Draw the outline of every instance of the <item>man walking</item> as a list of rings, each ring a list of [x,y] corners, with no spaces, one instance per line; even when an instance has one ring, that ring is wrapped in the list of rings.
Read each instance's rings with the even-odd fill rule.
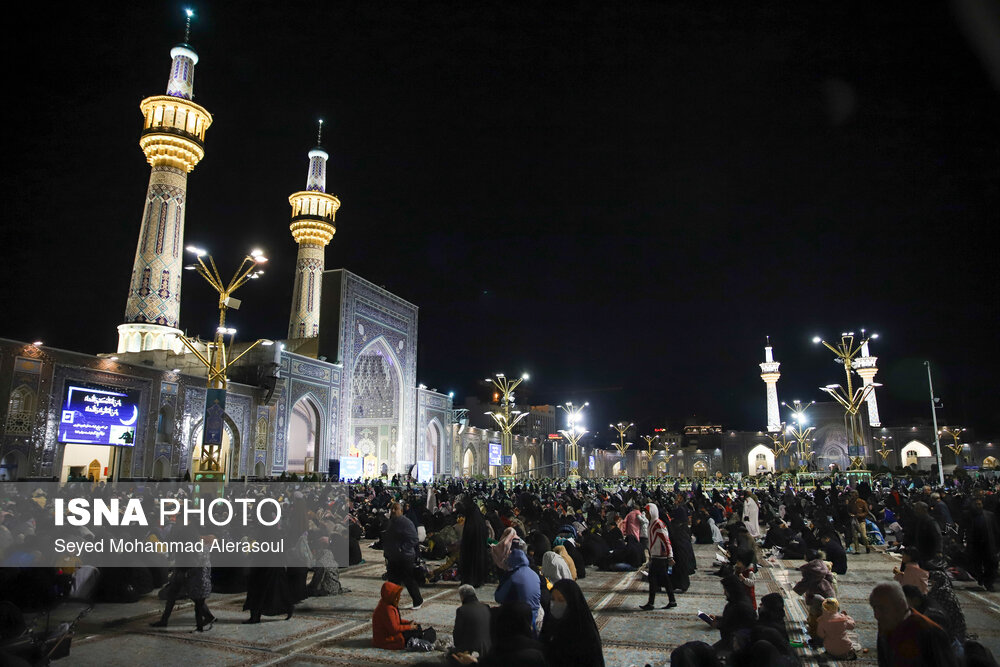
[[[418,540],[416,529],[411,521],[403,515],[403,507],[399,502],[393,502],[390,507],[390,522],[382,537],[383,552],[387,562],[387,577],[390,582],[404,586],[412,599],[412,610],[420,609],[423,601],[418,584],[415,578],[415,563]]]

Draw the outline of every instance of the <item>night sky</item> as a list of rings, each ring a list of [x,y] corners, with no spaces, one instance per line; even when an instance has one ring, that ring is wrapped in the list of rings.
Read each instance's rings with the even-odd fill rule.
[[[326,119],[323,144],[330,154],[327,189],[342,200],[326,268],[346,268],[420,306],[419,381],[457,396],[487,393],[480,379],[497,371],[533,374],[518,397],[537,403],[589,400],[595,429],[619,419],[677,428],[689,417],[753,431],[765,425],[765,395],[758,368],[768,334],[782,363],[779,399],[819,400],[819,386],[844,380],[831,354],[810,340],[864,327],[879,332],[879,406],[886,426],[930,417],[924,360],[932,361],[944,422],[972,427],[984,438],[998,435],[996,216],[1000,202],[1000,98],[978,56],[947,6],[859,2],[338,2],[243,2],[199,4],[191,41],[199,55],[194,98],[214,115],[204,159],[189,178],[185,241],[210,248],[224,273],[234,270],[244,252],[259,245],[271,259],[265,277],[240,291],[244,306],[229,319],[242,338],[286,336],[296,248],[289,232],[288,194],[303,189],[317,118]],[[104,5],[24,5],[7,15],[0,290],[0,336],[94,353],[114,351],[124,308],[149,170],[138,146],[141,98],[165,92],[171,47],[183,38],[182,4],[146,1]],[[180,325],[191,334],[212,335],[217,311],[210,287],[187,273]]]

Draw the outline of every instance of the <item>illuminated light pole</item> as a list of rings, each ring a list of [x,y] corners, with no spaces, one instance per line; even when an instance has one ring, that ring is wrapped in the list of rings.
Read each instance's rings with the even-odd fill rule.
[[[258,345],[273,345],[273,341],[261,339],[254,342],[235,358],[230,359],[233,338],[237,330],[226,327],[226,310],[239,308],[241,302],[232,296],[236,291],[250,280],[259,278],[263,273],[259,266],[268,261],[261,250],[252,250],[243,260],[232,278],[228,283],[223,280],[212,257],[205,250],[189,245],[186,250],[196,255],[197,264],[190,265],[185,269],[194,270],[208,282],[218,294],[219,322],[213,342],[206,345],[208,356],[204,355],[191,340],[184,336],[177,337],[197,358],[207,369],[207,392],[200,461],[200,471],[193,481],[227,481],[221,458],[228,369]],[[226,335],[230,336],[229,349],[225,344]]]
[[[938,434],[946,434],[952,437],[954,443],[946,446],[953,451],[956,457],[956,464],[959,464],[961,455],[966,445],[959,443],[959,437],[961,433],[966,431],[966,428],[955,428],[944,426],[939,430]]]
[[[118,353],[152,350],[170,350],[177,354],[181,352],[179,320],[180,316],[184,234],[188,176],[205,156],[205,136],[214,118],[204,107],[193,102],[193,78],[199,57],[189,43],[190,25],[193,12],[187,10],[187,26],[184,42],[171,48],[172,65],[165,94],[146,98],[139,103],[144,119],[139,144],[151,168],[125,310],[124,323],[118,326]]]
[[[881,457],[883,465],[887,467],[887,458],[893,451],[887,447],[887,442],[892,439],[892,436],[881,435],[877,439],[880,444],[880,449],[876,451]]]
[[[808,445],[810,441],[809,436],[816,427],[805,427],[808,423],[808,419],[805,413],[816,401],[804,405],[796,398],[790,406],[785,402],[781,404],[791,410],[794,427],[789,426],[787,430],[795,439],[797,447],[796,452],[799,472],[807,472],[808,464],[813,454]]]
[[[512,438],[512,431],[515,425],[528,414],[512,409],[514,405],[514,391],[522,381],[529,379],[529,375],[525,373],[519,378],[512,380],[508,378],[502,373],[498,373],[492,378],[486,378],[486,382],[492,382],[497,391],[498,410],[485,413],[492,417],[501,431],[502,452],[501,479],[510,481],[513,477],[512,466],[513,449]]]
[[[665,466],[664,472],[667,473],[669,472],[669,460],[673,458],[674,455],[670,453],[671,448],[676,447],[678,443],[672,440],[663,442],[663,446]]]
[[[589,402],[585,402],[582,406],[577,407],[570,402],[556,406],[567,413],[567,429],[558,431],[568,441],[567,454],[566,458],[569,469],[568,480],[575,483],[580,477],[578,472],[579,466],[579,448],[578,444],[588,432],[584,427],[582,421],[582,412],[585,407],[589,406]]]
[[[934,395],[930,366],[929,361],[923,362],[927,368],[929,391],[931,400],[932,418],[935,434],[935,453],[937,462],[939,477],[939,485],[943,487],[944,483],[943,463],[941,455],[940,442],[940,434],[938,430],[937,419],[936,413],[938,408],[938,400]]]
[[[778,467],[777,462],[780,456],[786,455],[793,444],[787,440],[786,429],[786,424],[782,421],[779,425],[780,430],[776,432],[770,432],[766,434],[768,438],[772,440],[772,445],[771,450],[776,460],[775,468]],[[753,472],[756,474],[756,470]]]
[[[774,432],[780,430],[780,420],[776,384],[780,376],[779,368],[781,363],[774,360],[768,335],[765,350],[765,362],[760,364],[761,372],[761,379],[766,383],[767,415],[767,431]]]
[[[858,441],[862,437],[858,414],[860,408],[878,385],[874,383],[855,389],[852,375],[854,360],[871,338],[877,338],[878,334],[873,334],[866,339],[862,330],[862,339],[856,344],[854,332],[841,333],[841,342],[834,346],[817,336],[813,339],[813,343],[821,343],[835,354],[838,362],[843,364],[846,377],[846,388],[836,383],[819,388],[835,399],[845,409],[845,429],[849,438],[848,451],[852,470],[860,470],[864,462],[864,444]]]
[[[634,427],[634,423],[629,423],[619,422],[616,424],[610,424],[610,427],[616,431],[619,435],[619,443],[613,443],[621,458],[622,467],[621,473],[626,473],[627,463],[625,456],[627,451],[633,443],[625,441],[625,435],[628,430]]]
[[[653,461],[654,451],[653,442],[659,439],[660,435],[644,435],[640,437],[646,442],[647,447],[648,463],[649,475],[653,476],[655,472],[653,465]]]

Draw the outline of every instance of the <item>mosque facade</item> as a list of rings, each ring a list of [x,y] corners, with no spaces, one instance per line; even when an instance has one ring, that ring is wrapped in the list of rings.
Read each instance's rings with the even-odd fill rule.
[[[367,476],[407,473],[421,460],[432,475],[452,472],[451,396],[416,386],[418,306],[346,270],[326,270],[324,252],[334,235],[340,200],[326,190],[328,153],[319,145],[309,151],[305,188],[291,195],[290,233],[299,250],[293,281],[288,338],[252,348],[228,373],[223,409],[213,414],[212,405],[218,405],[200,355],[210,358],[212,341],[183,339],[179,324],[188,177],[205,154],[206,134],[213,116],[194,100],[194,70],[200,58],[187,40],[171,50],[171,65],[166,94],[143,99],[140,144],[151,169],[124,315],[115,353],[92,355],[0,338],[0,478],[77,478],[198,479],[200,474],[217,473],[229,480],[287,474],[336,476],[344,459],[353,458]],[[206,464],[201,443],[221,441],[221,454]],[[229,355],[232,359],[249,346],[236,344]]]

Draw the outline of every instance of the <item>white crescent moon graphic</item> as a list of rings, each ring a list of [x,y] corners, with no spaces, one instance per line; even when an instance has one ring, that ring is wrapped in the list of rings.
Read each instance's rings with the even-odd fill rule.
[[[130,419],[126,420],[119,419],[122,425],[126,426],[135,424],[137,420],[138,413],[137,406],[133,406],[133,414]]]

